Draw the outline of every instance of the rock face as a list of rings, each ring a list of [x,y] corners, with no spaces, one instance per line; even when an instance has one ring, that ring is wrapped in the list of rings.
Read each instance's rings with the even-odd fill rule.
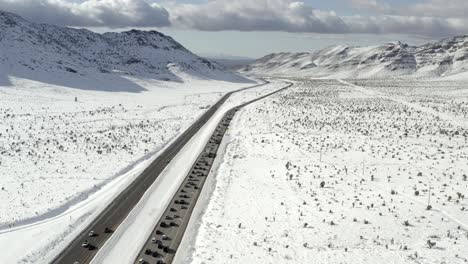
[[[36,79],[48,73],[52,74],[75,75],[85,76],[99,74],[126,76],[138,76],[170,81],[180,81],[180,74],[185,74],[199,78],[229,80],[240,80],[240,77],[226,71],[219,65],[199,57],[192,53],[170,37],[156,31],[145,31],[135,30],[119,33],[110,33],[98,34],[85,29],[76,29],[43,24],[31,23],[16,15],[11,13],[0,11],[0,68],[5,75]]]
[[[407,45],[400,42],[393,42],[381,46],[365,47],[333,46],[313,53],[279,53],[267,55],[241,70],[246,73],[263,74],[274,74],[294,76],[351,78],[369,78],[409,76],[427,77],[446,76],[461,73],[468,71],[468,36],[460,36],[417,47]]]

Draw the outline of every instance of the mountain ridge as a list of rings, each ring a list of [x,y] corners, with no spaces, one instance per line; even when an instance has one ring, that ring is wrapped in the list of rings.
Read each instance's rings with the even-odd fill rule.
[[[269,54],[257,60],[253,63],[241,69],[242,73],[269,75],[269,74],[295,76],[326,77],[351,78],[380,78],[405,76],[420,77],[434,77],[447,76],[468,72],[468,35],[462,35],[419,46],[412,46],[396,41],[377,46],[361,47],[340,45],[328,47],[312,53],[304,52],[295,53],[287,52]]]
[[[184,77],[201,79],[246,82],[246,79],[226,70],[218,64],[197,56],[170,37],[154,30],[150,31],[132,30],[118,33],[114,32],[99,34],[86,29],[78,29],[30,22],[15,14],[0,10],[0,67],[3,75],[61,84],[66,84],[66,76],[78,80],[73,83],[79,83],[83,79],[87,79],[87,85],[94,79],[104,78],[119,79],[130,77],[137,77],[167,81],[182,82]],[[0,76],[0,80],[7,78]]]

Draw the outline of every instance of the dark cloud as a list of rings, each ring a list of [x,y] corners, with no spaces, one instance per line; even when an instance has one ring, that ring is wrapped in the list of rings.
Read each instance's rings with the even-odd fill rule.
[[[342,19],[337,16],[332,12],[325,12],[315,9],[300,2],[295,2],[280,0],[258,0],[254,1],[240,0],[235,1],[223,0],[218,0],[199,5],[189,4],[174,4],[167,7],[171,13],[171,19],[174,25],[178,26],[210,31],[225,30],[258,31],[256,30],[277,31],[302,32],[313,31],[319,33],[326,33],[330,32],[339,33],[349,32],[347,26]]]
[[[147,2],[143,0],[86,0],[79,2],[75,2],[64,0],[0,0],[0,9],[6,11],[12,12],[32,21],[68,26],[94,27],[101,26],[114,28],[121,27],[145,27],[170,26],[169,15],[166,9],[156,4]]]
[[[371,34],[408,34],[427,37],[440,37],[461,34],[468,32],[468,19],[463,15],[468,8],[468,0],[429,0],[403,8],[396,6],[391,6],[383,0],[347,0],[354,9],[364,9],[373,11],[376,15],[372,16],[339,16],[335,12],[319,10],[301,1],[287,0],[209,0],[205,3],[197,4],[182,4],[172,0],[164,1],[164,7],[157,4],[152,0],[84,0],[80,1],[64,0],[0,0],[0,9],[16,13],[30,20],[68,26],[95,27],[154,27],[174,25],[178,27],[208,31],[234,30],[243,31],[275,31],[344,34],[362,33]]]
[[[379,12],[388,12],[392,14],[384,14],[377,16],[338,16],[335,12],[317,10],[301,1],[283,0],[258,0],[254,1],[248,0],[217,0],[198,5],[192,4],[173,4],[166,6],[170,11],[172,23],[177,26],[209,31],[231,30],[250,31],[277,31],[323,33],[337,34],[350,33],[386,34],[390,33],[401,34],[409,34],[436,37],[446,36],[468,32],[468,21],[464,19],[413,16],[409,15],[400,15],[393,12],[389,5],[375,0],[350,0],[354,5],[369,9],[379,10]],[[432,0],[435,2],[443,0]]]

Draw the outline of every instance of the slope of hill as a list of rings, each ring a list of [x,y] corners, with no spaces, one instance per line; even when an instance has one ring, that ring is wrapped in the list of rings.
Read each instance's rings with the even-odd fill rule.
[[[294,76],[329,77],[346,78],[379,78],[404,76],[432,77],[453,75],[468,71],[468,36],[460,36],[417,47],[407,45],[400,42],[392,42],[381,46],[365,47],[334,46],[312,53],[282,53],[270,54],[243,68],[240,72],[258,74],[272,74]]]
[[[8,76],[30,79],[38,81],[77,88],[119,91],[138,91],[144,89],[133,84],[121,77],[136,76],[145,78],[169,81],[182,81],[187,76],[203,79],[208,79],[234,81],[246,81],[243,78],[227,72],[219,65],[197,56],[185,48],[170,37],[155,31],[146,31],[132,30],[127,32],[98,34],[85,29],[78,29],[31,23],[16,15],[11,13],[0,11],[0,67],[1,71],[0,82],[4,85],[8,84]],[[109,79],[111,81],[103,83],[95,80]]]

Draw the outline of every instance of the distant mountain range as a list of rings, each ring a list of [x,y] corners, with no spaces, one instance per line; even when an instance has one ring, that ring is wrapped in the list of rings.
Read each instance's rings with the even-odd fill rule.
[[[215,62],[220,65],[227,69],[233,70],[237,70],[241,69],[246,66],[255,61],[255,59],[243,58],[219,58],[207,57],[209,60]]]
[[[11,13],[0,11],[0,85],[8,85],[8,76],[23,78],[67,86],[73,79],[73,87],[83,88],[102,78],[138,77],[180,82],[187,78],[207,79],[246,82],[246,79],[233,73],[229,69],[241,67],[240,73],[248,74],[346,78],[379,78],[409,76],[414,77],[434,77],[455,75],[468,72],[468,36],[460,36],[416,47],[398,42],[387,43],[381,46],[365,47],[335,46],[311,53],[278,53],[268,55],[253,62],[246,60],[219,59],[214,61],[202,58],[192,53],[170,37],[156,31],[145,31],[135,30],[119,33],[108,33],[100,34],[84,29],[77,29],[29,22],[17,15]],[[128,84],[119,82],[122,87]]]
[[[268,55],[241,69],[241,73],[268,75],[299,76],[343,78],[379,78],[409,76],[414,77],[434,77],[455,75],[468,72],[468,36],[460,36],[420,46],[410,46],[397,41],[380,46],[366,47],[334,46],[312,53],[278,53]]]
[[[181,75],[196,78],[235,81],[247,81],[244,78],[225,70],[222,66],[194,54],[170,37],[156,31],[143,31],[135,30],[119,33],[108,33],[100,34],[84,29],[77,29],[29,22],[17,15],[11,13],[0,11],[0,85],[5,85],[6,76],[10,76],[48,82],[52,79],[62,78],[61,84],[67,82],[67,77],[74,79],[98,79],[104,76],[134,76],[169,81],[182,81]]]

